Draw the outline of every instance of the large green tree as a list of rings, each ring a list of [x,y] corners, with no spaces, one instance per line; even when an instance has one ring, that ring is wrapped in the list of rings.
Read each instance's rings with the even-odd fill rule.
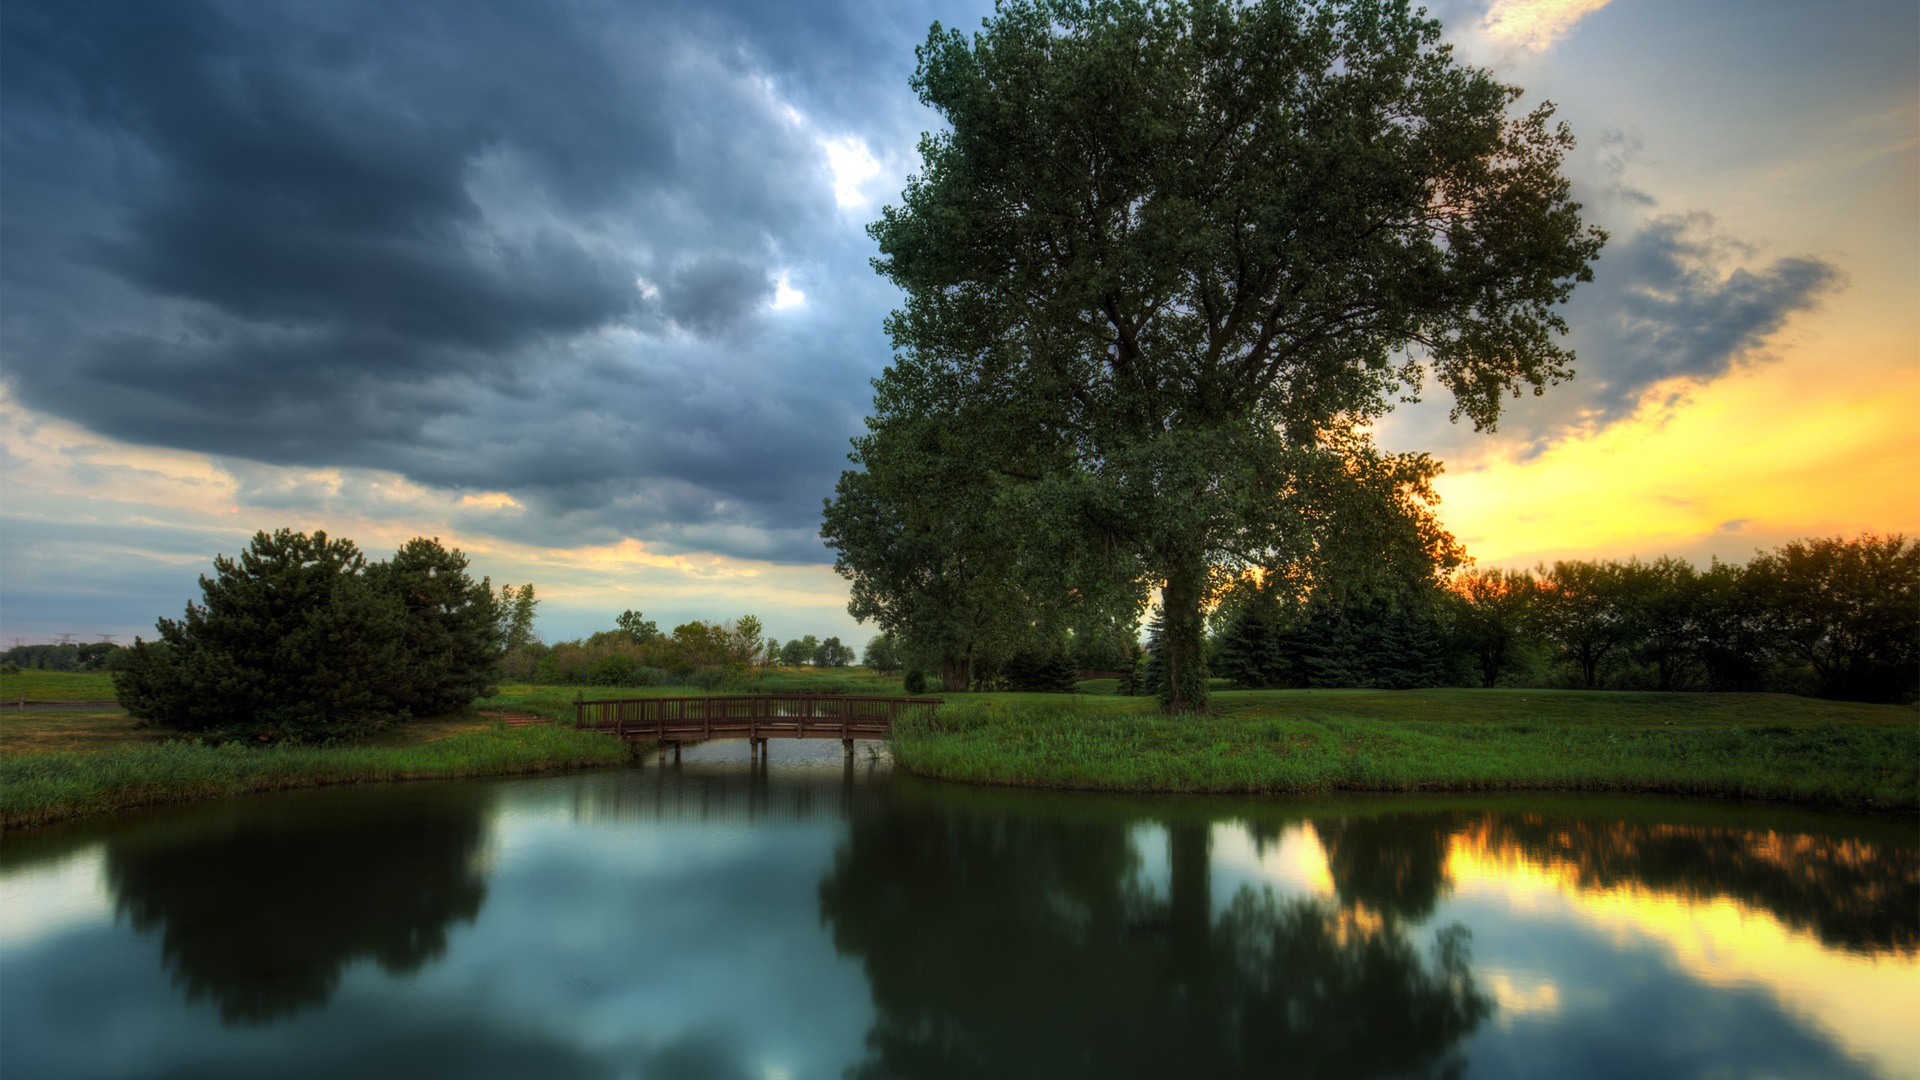
[[[409,682],[405,608],[394,595],[371,584],[364,556],[350,540],[284,530],[257,533],[237,559],[216,556],[213,576],[201,576],[202,603],[189,603],[181,620],[158,619],[158,642],[136,641],[114,674],[117,698],[132,714],[180,729],[238,734],[246,731],[277,738],[323,738],[395,710],[394,690]]]
[[[405,675],[389,688],[392,705],[413,715],[434,715],[461,708],[479,697],[491,695],[506,636],[502,633],[503,607],[485,577],[476,582],[468,573],[468,558],[458,549],[446,549],[437,538],[415,538],[407,541],[391,559],[368,568],[368,582],[397,602],[402,610],[402,646],[407,660]]]
[[[201,576],[202,602],[189,604],[181,620],[159,619],[159,641],[137,641],[115,668],[116,697],[133,714],[176,728],[224,737],[282,740],[320,740],[346,734],[363,722],[452,711],[487,693],[499,664],[507,621],[487,579],[472,580],[465,555],[424,537],[409,541],[388,561],[370,564],[350,540],[286,530],[257,534],[238,558],[215,557],[213,576]]]
[[[1328,433],[1376,416],[1429,377],[1452,393],[1456,415],[1490,428],[1506,395],[1570,375],[1557,307],[1589,272],[1604,235],[1583,226],[1559,165],[1573,139],[1545,107],[1514,113],[1519,91],[1454,60],[1435,23],[1395,2],[1027,0],[1004,3],[972,38],[936,25],[920,50],[913,86],[950,127],[922,139],[923,169],[871,230],[883,254],[875,266],[906,293],[888,324],[897,359],[877,383],[875,432],[931,421],[946,431],[1017,446],[1032,474],[989,459],[1000,503],[1043,511],[1026,529],[1069,537],[1074,550],[1102,555],[1101,572],[1159,584],[1166,621],[1163,707],[1183,712],[1206,704],[1202,610],[1224,567],[1264,564],[1264,552],[1290,546],[1299,515],[1279,494]],[[861,562],[843,545],[859,593]]]

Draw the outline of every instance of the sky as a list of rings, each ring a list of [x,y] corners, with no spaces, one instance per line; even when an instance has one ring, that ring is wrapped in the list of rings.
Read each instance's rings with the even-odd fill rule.
[[[661,624],[757,614],[772,635],[865,638],[818,536],[819,518],[890,355],[881,322],[901,298],[868,265],[876,250],[864,230],[917,168],[919,135],[940,123],[909,89],[915,49],[933,22],[971,29],[993,10],[983,1],[500,0],[8,2],[0,8],[0,643],[147,635],[198,595],[197,577],[262,529],[326,530],[383,559],[411,536],[438,536],[496,584],[533,582],[547,641],[603,630],[630,607]],[[1492,434],[1449,423],[1443,395],[1401,407],[1378,426],[1379,442],[1446,461],[1438,515],[1482,566],[1667,554],[1740,561],[1796,537],[1920,531],[1920,141],[1920,12],[1908,1],[1447,0],[1430,5],[1458,56],[1556,106],[1580,142],[1565,164],[1577,197],[1612,239],[1566,311],[1577,377],[1510,405]]]

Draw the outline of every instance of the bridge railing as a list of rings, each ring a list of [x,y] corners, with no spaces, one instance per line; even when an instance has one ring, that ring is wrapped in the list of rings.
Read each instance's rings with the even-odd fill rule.
[[[664,698],[656,697],[576,701],[576,727],[611,732],[627,737],[681,738],[748,737],[882,737],[890,732],[894,720],[910,708],[939,707],[942,699],[853,695],[784,694]]]

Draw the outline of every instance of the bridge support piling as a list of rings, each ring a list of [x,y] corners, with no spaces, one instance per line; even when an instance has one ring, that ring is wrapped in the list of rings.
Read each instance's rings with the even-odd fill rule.
[[[843,753],[846,761],[851,762],[854,754],[853,746],[854,740],[850,738],[843,738]]]

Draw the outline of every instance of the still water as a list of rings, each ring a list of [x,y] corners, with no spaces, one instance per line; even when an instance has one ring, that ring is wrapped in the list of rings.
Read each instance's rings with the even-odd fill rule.
[[[964,789],[897,775],[865,748],[849,768],[834,744],[774,744],[770,766],[750,766],[744,742],[693,748],[681,764],[547,778],[330,790],[178,808],[8,836],[0,845],[0,1075],[7,1077],[664,1077],[668,1078],[1269,1076],[1920,1077],[1920,839],[1913,824],[1698,802],[1564,798],[1276,800],[1145,799]]]

